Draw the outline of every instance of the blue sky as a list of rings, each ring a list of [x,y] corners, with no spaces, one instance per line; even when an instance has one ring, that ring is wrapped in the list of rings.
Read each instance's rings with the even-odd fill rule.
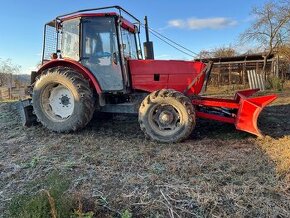
[[[155,0],[140,1],[136,0],[119,1],[101,0],[2,0],[1,4],[0,23],[0,58],[5,59],[10,58],[14,63],[22,66],[21,73],[28,73],[39,63],[41,56],[43,27],[44,23],[53,19],[58,15],[82,9],[100,7],[112,5],[119,5],[133,14],[141,20],[147,15],[149,19],[149,26],[197,53],[201,50],[215,48],[221,46],[226,46],[230,44],[236,47],[239,34],[249,26],[252,19],[250,15],[251,8],[254,6],[260,6],[264,4],[266,0],[205,0],[201,1],[193,0],[181,0],[177,1]],[[155,57],[161,59],[188,59],[189,57],[169,47],[165,44],[152,36],[151,38],[154,42]]]

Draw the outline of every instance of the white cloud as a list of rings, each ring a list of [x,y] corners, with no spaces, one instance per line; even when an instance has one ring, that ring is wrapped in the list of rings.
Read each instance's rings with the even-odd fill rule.
[[[248,16],[244,19],[241,21],[245,23],[255,21],[257,18],[258,17],[254,15],[250,15]]]
[[[229,18],[221,17],[216,17],[214,18],[202,18],[204,19],[196,18],[190,18],[186,20],[178,19],[170,20],[168,23],[169,26],[172,27],[183,29],[221,29],[226,28],[231,26],[235,26],[237,23],[237,21],[233,19]]]
[[[180,28],[184,28],[185,27],[185,23],[184,20],[178,19],[174,20],[171,20],[168,22],[169,26],[174,27]]]

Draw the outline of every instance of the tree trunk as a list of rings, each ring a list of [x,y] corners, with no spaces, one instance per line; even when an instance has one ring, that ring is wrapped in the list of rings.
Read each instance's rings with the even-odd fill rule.
[[[271,52],[268,52],[264,57],[263,55],[264,60],[263,61],[263,67],[262,71],[263,69],[263,75],[265,83],[267,78],[266,72],[266,69],[267,61],[269,57],[271,54]]]

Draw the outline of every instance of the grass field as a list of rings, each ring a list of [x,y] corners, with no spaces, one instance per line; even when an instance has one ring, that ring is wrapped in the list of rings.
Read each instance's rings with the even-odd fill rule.
[[[37,205],[41,208],[46,208],[47,217],[60,216],[60,211],[69,210],[73,217],[235,217],[290,217],[290,88],[282,92],[277,92],[280,98],[262,112],[259,121],[260,128],[267,136],[263,138],[257,138],[249,134],[237,131],[230,125],[211,121],[199,120],[196,128],[189,139],[180,144],[160,144],[146,140],[138,125],[137,118],[133,116],[115,116],[108,120],[95,118],[84,130],[71,134],[58,134],[49,132],[40,125],[29,128],[21,127],[16,112],[16,103],[0,103],[0,217],[29,216],[27,211],[33,211],[30,205]],[[37,201],[44,201],[43,205]],[[61,187],[55,191],[56,186]]]

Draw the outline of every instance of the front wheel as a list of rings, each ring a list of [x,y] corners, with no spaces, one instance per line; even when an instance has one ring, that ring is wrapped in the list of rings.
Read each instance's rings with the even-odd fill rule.
[[[32,101],[34,111],[38,119],[44,126],[53,131],[60,132],[68,132],[77,130],[83,128],[92,118],[94,111],[94,102],[93,92],[88,82],[81,74],[70,68],[64,67],[54,67],[56,68],[51,68],[43,72],[43,73],[36,81],[33,88]]]
[[[189,98],[181,93],[174,90],[166,89],[161,89],[163,90],[156,91],[152,93],[145,98],[141,104],[139,111],[139,120],[140,126],[145,135],[152,139],[156,141],[169,143],[174,142],[179,142],[185,140],[191,133],[195,126],[195,114],[193,106]]]

